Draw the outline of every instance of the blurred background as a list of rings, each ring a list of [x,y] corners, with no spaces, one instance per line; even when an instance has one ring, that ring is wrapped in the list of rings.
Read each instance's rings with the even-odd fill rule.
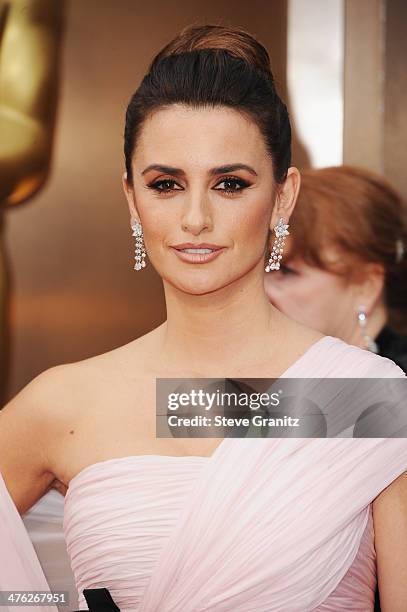
[[[247,1],[201,0],[156,0],[153,4],[133,0],[0,0],[0,206],[1,230],[0,288],[1,292],[0,382],[1,404],[11,398],[38,373],[56,364],[76,361],[114,348],[142,335],[166,319],[161,281],[150,265],[142,272],[133,271],[133,247],[128,210],[121,187],[123,132],[126,106],[155,53],[186,24],[213,23],[243,26],[268,48],[280,94],[288,103],[294,130],[293,163],[300,168],[350,164],[364,167],[384,175],[405,198],[407,194],[407,114],[407,74],[404,66],[407,55],[407,3],[403,0],[257,0]]]

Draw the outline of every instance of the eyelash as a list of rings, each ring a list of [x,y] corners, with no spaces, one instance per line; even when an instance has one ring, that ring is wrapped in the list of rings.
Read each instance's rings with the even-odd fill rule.
[[[225,182],[233,182],[240,185],[240,189],[214,189],[218,191],[222,191],[230,195],[234,195],[234,194],[242,191],[250,185],[247,181],[233,177],[225,177],[218,184]],[[163,179],[150,183],[147,187],[158,193],[168,193],[172,191],[181,191],[181,189],[161,189],[157,187],[163,183],[175,183],[174,179]]]

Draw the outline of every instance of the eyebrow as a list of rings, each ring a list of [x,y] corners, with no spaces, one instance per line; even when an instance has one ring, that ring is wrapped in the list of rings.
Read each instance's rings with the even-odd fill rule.
[[[211,168],[208,173],[212,176],[228,173],[241,169],[246,170],[253,175],[258,176],[254,169],[250,166],[246,164],[240,163],[235,163],[222,166]],[[141,173],[141,176],[151,170],[156,170],[166,174],[170,174],[176,176],[185,176],[185,173],[182,169],[164,165],[158,164],[151,164],[144,169]]]

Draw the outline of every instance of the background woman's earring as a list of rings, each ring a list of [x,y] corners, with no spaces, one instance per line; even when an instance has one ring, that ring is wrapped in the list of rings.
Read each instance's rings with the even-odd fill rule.
[[[285,236],[289,234],[288,230],[289,224],[285,224],[283,218],[280,218],[278,224],[274,227],[274,231],[276,235],[276,238],[273,245],[268,264],[265,268],[265,271],[268,272],[272,270],[279,270],[280,266],[280,261],[282,258],[283,251],[285,239]]]
[[[134,270],[140,270],[146,266],[146,263],[144,259],[146,257],[146,253],[144,243],[143,230],[140,222],[134,221],[131,226],[133,230],[133,234],[132,235],[136,237],[135,257],[136,262],[134,266]]]
[[[378,353],[378,346],[376,342],[366,333],[366,326],[367,322],[366,307],[363,305],[359,305],[358,312],[357,316],[360,329],[367,349],[372,352]]]

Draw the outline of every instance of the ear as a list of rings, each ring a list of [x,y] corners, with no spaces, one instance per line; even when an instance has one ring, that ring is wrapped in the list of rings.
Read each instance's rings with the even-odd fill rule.
[[[300,187],[301,179],[299,170],[295,167],[290,167],[287,172],[287,176],[284,183],[277,184],[275,202],[270,223],[271,232],[282,216],[287,224],[296,204]]]
[[[382,302],[384,294],[385,272],[383,265],[379,263],[365,263],[360,273],[364,275],[356,286],[355,284],[355,296],[357,300],[356,308],[360,304],[364,304],[366,307],[367,314],[370,314],[380,302]]]
[[[122,184],[123,188],[127,201],[130,213],[131,223],[135,220],[140,222],[139,216],[136,208],[134,190],[132,186],[127,179],[127,172],[124,172],[122,176]]]

